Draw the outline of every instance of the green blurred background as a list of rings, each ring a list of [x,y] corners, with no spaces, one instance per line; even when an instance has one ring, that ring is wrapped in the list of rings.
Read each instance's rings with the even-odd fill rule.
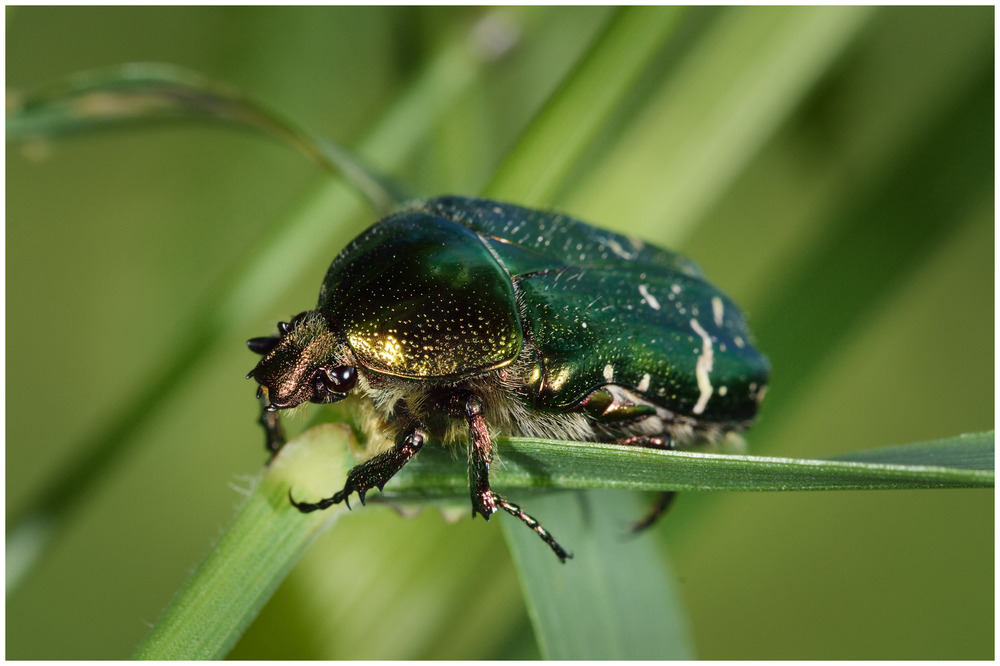
[[[752,453],[810,458],[993,428],[994,419],[994,9],[982,8],[696,9],[689,11],[552,203],[585,219],[683,250],[745,309],[775,372],[760,420],[747,438]],[[39,491],[162,365],[214,293],[327,176],[285,146],[208,124],[185,124],[7,147],[6,501],[8,519],[30,506]],[[84,69],[133,61],[172,62],[227,81],[333,139],[355,146],[446,45],[465,40],[480,73],[396,175],[419,194],[477,193],[546,99],[592,44],[613,13],[609,9],[270,8],[50,8],[7,9],[7,95]],[[672,558],[701,658],[992,658],[994,650],[994,493],[982,490],[878,492],[684,494],[652,535]],[[276,320],[312,306],[329,258],[372,219],[360,217],[335,233],[327,250],[277,302],[261,304],[258,325],[221,341],[177,392],[164,396],[128,451],[71,514],[71,520],[37,568],[7,597],[7,658],[120,658],[127,657],[219,533],[264,460],[244,339],[270,332]],[[538,655],[500,528],[478,521],[447,522],[430,510],[411,521],[373,506],[348,515],[312,547],[232,654],[240,658],[530,658]]]

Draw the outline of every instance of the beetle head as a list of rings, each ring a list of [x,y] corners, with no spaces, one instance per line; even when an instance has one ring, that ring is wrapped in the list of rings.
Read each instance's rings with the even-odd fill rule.
[[[355,367],[338,362],[343,345],[339,344],[326,317],[315,310],[301,313],[288,322],[278,322],[279,336],[249,339],[248,348],[264,357],[247,376],[259,382],[258,398],[266,393],[269,412],[293,407],[308,401],[321,404],[341,401],[356,385],[357,375]]]

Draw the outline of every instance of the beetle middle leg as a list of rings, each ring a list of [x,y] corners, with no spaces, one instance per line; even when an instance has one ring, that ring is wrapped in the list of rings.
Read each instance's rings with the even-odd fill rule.
[[[549,532],[539,524],[537,520],[522,510],[519,506],[508,501],[503,497],[492,491],[489,481],[489,468],[492,461],[492,444],[480,399],[471,393],[462,392],[454,398],[460,403],[469,427],[470,437],[470,456],[469,467],[471,500],[473,517],[478,513],[488,521],[497,508],[501,508],[520,520],[535,532],[553,551],[562,562],[571,557],[555,540]]]
[[[421,449],[428,439],[428,434],[424,425],[411,415],[402,404],[397,409],[402,422],[394,448],[374,456],[368,460],[352,468],[349,472],[343,489],[332,496],[315,503],[296,502],[290,495],[290,502],[304,513],[326,508],[342,501],[350,508],[348,497],[353,492],[357,492],[362,505],[364,505],[366,493],[374,487],[382,491],[386,483]]]

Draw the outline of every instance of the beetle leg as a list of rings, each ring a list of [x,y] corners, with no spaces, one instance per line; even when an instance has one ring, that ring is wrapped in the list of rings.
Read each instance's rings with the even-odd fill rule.
[[[676,491],[659,492],[654,503],[644,517],[632,526],[631,533],[637,534],[647,529],[656,523],[669,508],[676,496]],[[671,450],[674,449],[672,438],[665,434],[658,436],[636,436],[617,440],[613,443],[622,445]]]
[[[342,501],[350,508],[348,497],[353,492],[357,492],[362,505],[364,505],[366,493],[376,486],[381,492],[386,483],[422,448],[428,437],[425,426],[411,417],[412,425],[402,431],[405,435],[397,439],[396,446],[391,450],[383,452],[352,468],[348,474],[344,488],[330,497],[315,503],[300,503],[289,497],[292,504],[304,513],[326,508]]]
[[[644,531],[656,523],[671,506],[677,494],[677,491],[664,491],[657,494],[657,498],[644,517],[632,526],[631,531],[634,534],[638,534]]]
[[[672,438],[667,435],[661,435],[659,436],[634,436],[612,441],[612,443],[620,445],[669,450],[675,449]]]
[[[567,553],[555,540],[550,533],[541,526],[536,519],[526,513],[517,505],[510,502],[498,495],[493,496],[499,506],[509,513],[523,522],[530,528],[537,533],[542,540],[549,546],[560,560],[563,564],[568,559],[573,557],[572,553]]]
[[[523,511],[519,506],[508,501],[491,490],[489,479],[489,468],[492,461],[492,443],[484,415],[481,401],[475,395],[466,394],[464,404],[465,416],[469,426],[471,447],[469,467],[471,500],[473,517],[478,513],[488,521],[492,513],[501,508],[520,520],[535,532],[553,551],[562,562],[571,557],[555,540],[549,532],[539,524],[537,520]]]
[[[271,452],[272,458],[283,447],[286,442],[285,434],[281,424],[278,412],[267,409],[269,402],[262,392],[258,392],[258,396],[261,404],[261,414],[257,422],[265,429],[266,440],[265,445],[267,450]]]
[[[473,518],[478,513],[488,521],[490,517],[497,509],[497,503],[489,483],[489,471],[492,460],[492,444],[485,418],[483,414],[481,401],[475,396],[470,394],[465,400],[464,407],[465,416],[469,426],[471,453],[469,461],[470,490]]]

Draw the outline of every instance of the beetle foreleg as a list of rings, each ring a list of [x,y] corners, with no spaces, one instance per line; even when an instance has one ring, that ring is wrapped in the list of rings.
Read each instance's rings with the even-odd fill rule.
[[[306,513],[325,508],[344,501],[350,509],[348,498],[352,492],[357,492],[362,505],[364,505],[366,493],[374,487],[382,491],[384,486],[423,446],[428,436],[423,425],[418,423],[406,431],[406,435],[398,440],[396,446],[391,450],[379,454],[352,468],[348,474],[344,488],[332,496],[315,503],[299,503],[290,497],[291,503],[302,512]]]
[[[279,414],[275,411],[267,409],[269,402],[262,392],[258,392],[258,396],[261,404],[261,414],[257,422],[265,429],[266,440],[265,445],[267,450],[271,452],[272,458],[283,447],[286,442],[285,434],[281,424]]]
[[[470,432],[470,445],[471,449],[469,467],[470,483],[473,517],[478,513],[488,521],[490,516],[498,507],[503,509],[520,520],[539,535],[563,563],[572,556],[563,549],[546,529],[541,526],[537,520],[522,510],[519,506],[508,501],[491,490],[489,479],[489,467],[492,460],[492,443],[484,415],[481,401],[476,396],[469,394],[465,400],[464,409]]]
[[[464,410],[469,427],[471,449],[469,463],[470,490],[473,518],[478,513],[488,521],[490,517],[497,509],[497,503],[489,483],[489,471],[492,460],[492,443],[483,412],[481,401],[475,396],[470,394],[465,401]]]

